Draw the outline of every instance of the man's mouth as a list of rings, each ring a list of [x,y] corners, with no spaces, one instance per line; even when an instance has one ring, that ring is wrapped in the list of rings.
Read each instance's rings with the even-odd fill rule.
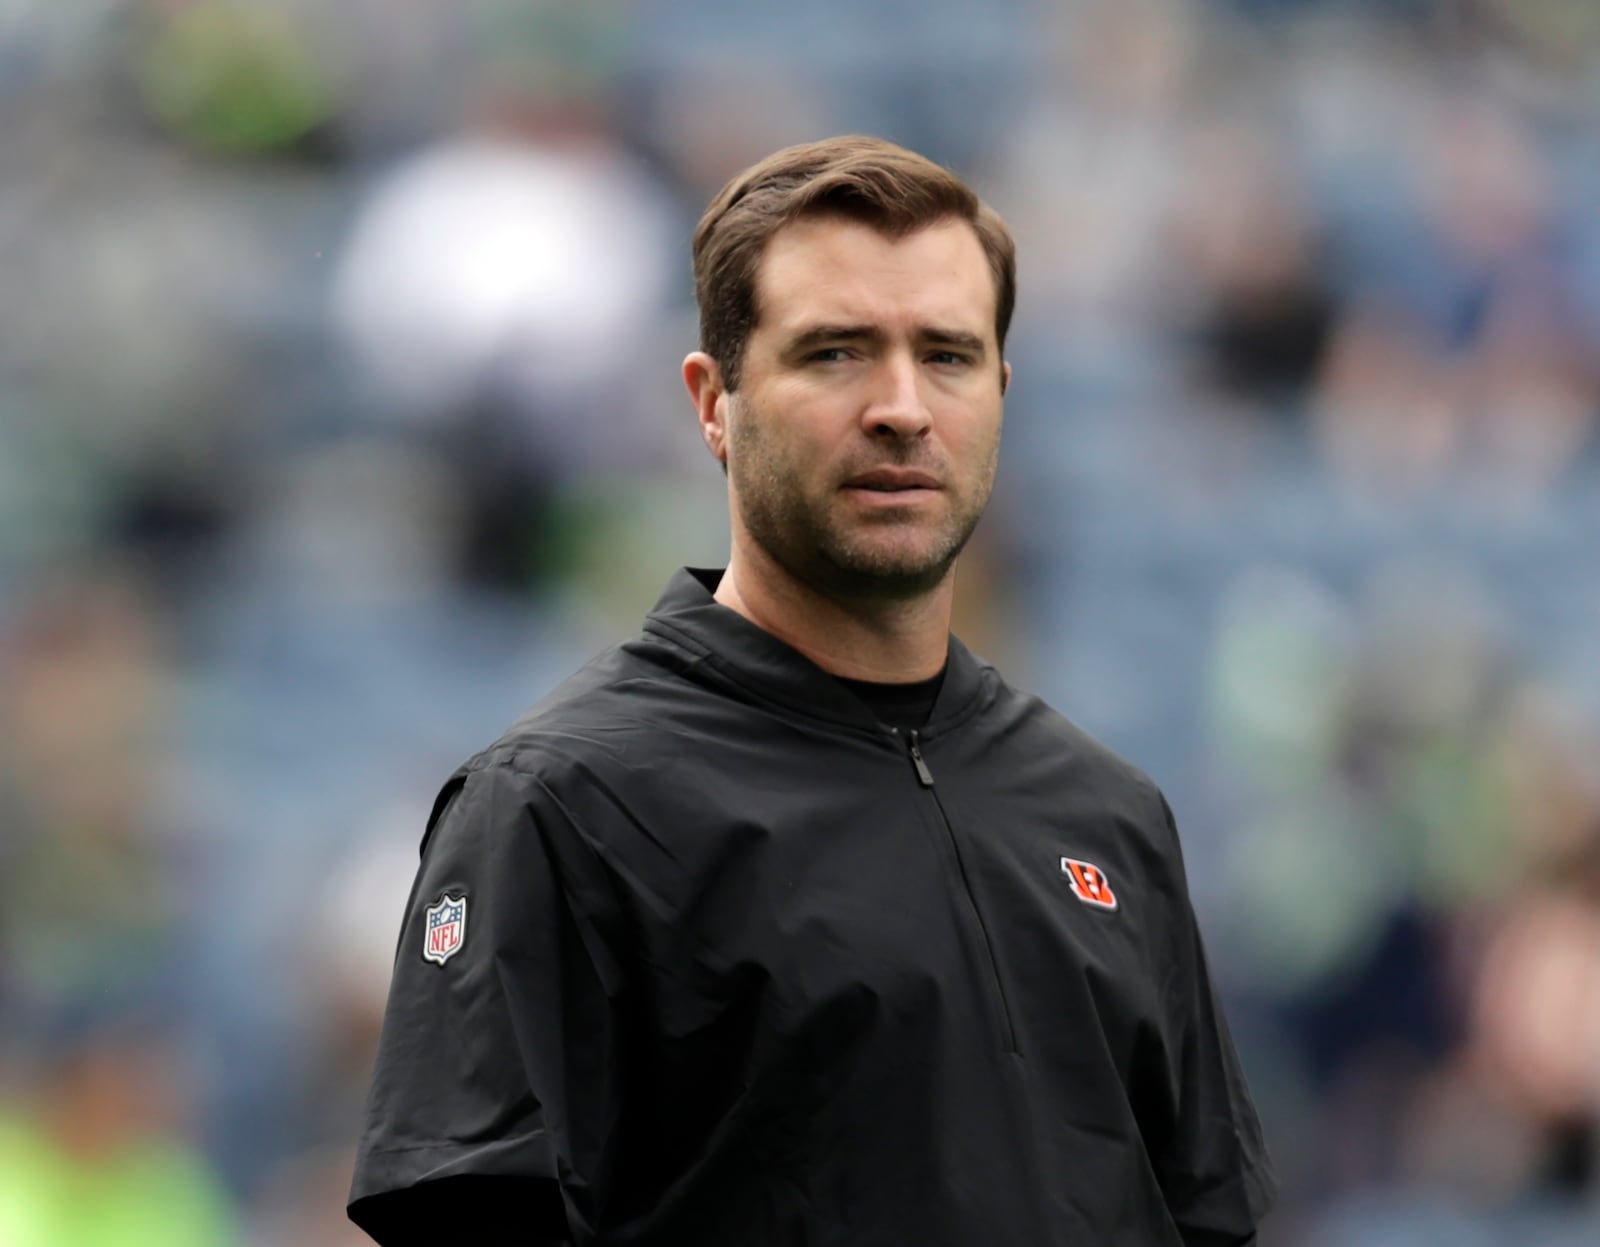
[[[872,492],[889,493],[934,490],[941,488],[937,478],[926,472],[917,469],[899,468],[881,468],[857,475],[846,483],[848,488]]]

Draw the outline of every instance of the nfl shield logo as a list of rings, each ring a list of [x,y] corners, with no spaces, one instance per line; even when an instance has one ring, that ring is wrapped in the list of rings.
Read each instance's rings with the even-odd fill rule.
[[[461,948],[464,940],[466,916],[466,896],[453,897],[447,893],[438,903],[427,908],[425,914],[423,958],[442,965]]]

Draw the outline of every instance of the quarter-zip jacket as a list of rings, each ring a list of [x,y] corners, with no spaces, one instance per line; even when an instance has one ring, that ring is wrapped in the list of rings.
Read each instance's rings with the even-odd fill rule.
[[[351,1215],[384,1243],[407,1242],[404,1211],[463,1177],[499,1179],[526,1234],[565,1234],[579,1246],[1025,1247],[1249,1243],[1273,1185],[1257,1123],[1207,972],[1170,811],[1153,783],[951,639],[946,676],[926,726],[913,733],[886,729],[839,680],[713,599],[715,571],[675,576],[638,638],[596,659],[450,778],[436,804],[404,925],[352,1193]],[[465,898],[458,947],[428,959],[427,910]]]

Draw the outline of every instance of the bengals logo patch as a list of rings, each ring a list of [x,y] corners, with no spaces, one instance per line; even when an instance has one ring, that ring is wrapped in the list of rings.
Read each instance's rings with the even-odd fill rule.
[[[1084,903],[1110,910],[1118,909],[1118,902],[1105,874],[1099,867],[1089,862],[1062,856],[1060,860],[1061,872],[1067,879],[1075,896]]]

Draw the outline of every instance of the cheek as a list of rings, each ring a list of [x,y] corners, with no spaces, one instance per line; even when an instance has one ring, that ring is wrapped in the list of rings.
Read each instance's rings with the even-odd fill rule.
[[[958,464],[976,473],[995,458],[999,442],[1001,426],[1001,412],[995,408],[976,412],[970,410],[949,424],[951,431],[945,441]]]
[[[761,417],[747,414],[746,418],[730,427],[730,473],[746,502],[761,505],[786,492],[798,473],[793,453],[783,430],[775,428]]]
[[[830,442],[821,423],[802,407],[792,404],[756,409],[746,408],[737,422],[730,426],[730,441],[735,454],[745,457],[752,468],[780,472],[784,475],[810,478],[823,471],[837,448],[837,442]]]

